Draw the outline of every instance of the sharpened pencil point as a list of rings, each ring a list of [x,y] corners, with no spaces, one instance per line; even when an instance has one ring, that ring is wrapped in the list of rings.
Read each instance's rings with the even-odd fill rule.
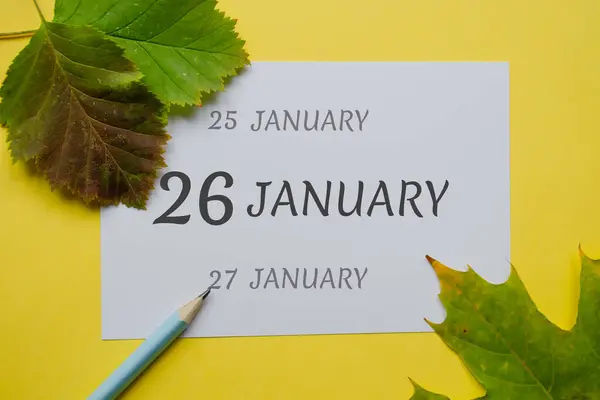
[[[179,313],[181,320],[189,324],[199,311],[202,306],[203,302],[210,292],[210,288],[206,290],[193,299],[188,303],[179,309]]]

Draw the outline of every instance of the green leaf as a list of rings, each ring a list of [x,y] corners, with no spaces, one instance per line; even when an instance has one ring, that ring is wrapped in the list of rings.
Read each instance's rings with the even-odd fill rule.
[[[426,390],[419,385],[411,379],[410,381],[414,388],[414,392],[410,400],[449,400],[449,398],[445,396],[433,393]]]
[[[448,313],[442,324],[428,322],[445,343],[456,353],[475,377],[487,391],[486,399],[525,399],[529,400],[568,399],[600,399],[600,306],[600,263],[581,254],[581,290],[578,319],[574,327],[569,331],[560,329],[539,312],[513,267],[507,282],[497,285],[491,284],[480,277],[469,267],[465,273],[448,268],[433,258],[427,257],[441,283],[440,298]]]
[[[189,104],[199,104],[203,93],[223,90],[224,78],[236,75],[238,70],[249,63],[248,55],[244,49],[244,42],[234,30],[236,22],[215,9],[216,0],[56,0],[54,21],[77,25],[91,25],[106,33],[125,49],[127,57],[134,61],[144,75],[144,82],[164,103]]]
[[[589,344],[591,352],[597,356],[598,363],[600,363],[600,261],[591,259],[585,255],[580,248],[580,257],[582,261],[580,283],[580,295],[578,317],[574,330],[584,337]]]
[[[144,209],[149,192],[153,187],[157,168],[165,165],[162,155],[168,136],[164,129],[166,118],[164,107],[139,81],[141,74],[123,54],[123,50],[97,30],[90,27],[77,27],[44,21],[28,44],[13,61],[1,88],[0,123],[9,129],[7,139],[13,159],[30,163],[49,180],[52,188],[66,189],[88,203],[109,204],[121,203]]]

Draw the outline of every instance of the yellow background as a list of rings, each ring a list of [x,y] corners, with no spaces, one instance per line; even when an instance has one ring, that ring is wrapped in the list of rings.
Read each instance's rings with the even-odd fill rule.
[[[511,152],[512,260],[541,311],[565,329],[574,324],[578,292],[577,246],[581,242],[589,256],[600,257],[600,1],[596,0],[301,0],[220,0],[220,8],[239,20],[238,30],[246,40],[252,60],[383,60],[406,61],[466,60],[509,61],[511,73]],[[100,301],[99,214],[50,192],[44,180],[28,175],[23,166],[11,164],[3,130],[0,163],[0,399],[83,399],[140,343],[136,341],[101,342],[100,336]],[[468,399],[483,393],[458,360],[434,334],[395,334],[385,335],[329,336],[179,340],[124,397],[128,399],[408,399],[412,392],[408,375],[430,389],[447,393],[454,399]],[[0,0],[0,32],[37,28],[39,21],[31,1]],[[3,73],[27,39],[0,41],[0,69]],[[52,1],[40,1],[48,19],[52,14]]]

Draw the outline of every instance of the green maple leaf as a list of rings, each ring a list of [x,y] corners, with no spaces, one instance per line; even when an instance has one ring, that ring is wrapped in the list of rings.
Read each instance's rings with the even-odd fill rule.
[[[498,285],[491,284],[481,278],[470,268],[464,273],[446,267],[432,258],[428,258],[440,280],[441,286],[440,298],[447,311],[446,319],[440,324],[428,322],[445,343],[455,352],[487,392],[485,399],[503,399],[546,400],[551,399],[594,400],[600,398],[600,261],[590,259],[580,251],[581,263],[580,295],[578,316],[575,326],[570,330],[561,329],[548,320],[536,307],[513,267],[507,281]]]
[[[166,118],[164,106],[138,82],[142,76],[133,63],[123,56],[123,50],[96,29],[89,27],[78,27],[43,21],[40,27],[27,45],[13,61],[1,88],[0,123],[8,129],[7,139],[13,160],[30,163],[47,178],[53,188],[67,189],[88,203],[109,204],[121,203],[144,209],[149,192],[153,187],[157,168],[165,165],[162,155],[168,136],[164,129]]]
[[[134,61],[144,75],[144,82],[164,103],[199,104],[203,93],[223,90],[224,78],[236,75],[238,70],[249,63],[243,42],[234,30],[236,22],[215,9],[216,0],[56,0],[54,21],[77,25],[91,25],[106,33],[124,49],[127,57]]]

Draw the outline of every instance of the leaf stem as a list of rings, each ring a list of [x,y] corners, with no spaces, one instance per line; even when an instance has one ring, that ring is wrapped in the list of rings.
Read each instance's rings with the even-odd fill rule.
[[[0,33],[0,40],[13,39],[19,38],[28,37],[32,36],[36,31],[37,30],[25,30],[27,31],[10,32],[4,33]]]
[[[35,6],[39,15],[43,22],[45,22],[46,21],[44,17],[40,7],[37,1],[38,0],[33,0]]]
[[[24,31],[18,31],[12,32],[0,33],[0,40],[12,39],[28,37],[32,36],[38,30],[26,30]],[[40,7],[37,0],[33,0],[33,2],[39,15],[42,20],[42,22],[46,22]]]

